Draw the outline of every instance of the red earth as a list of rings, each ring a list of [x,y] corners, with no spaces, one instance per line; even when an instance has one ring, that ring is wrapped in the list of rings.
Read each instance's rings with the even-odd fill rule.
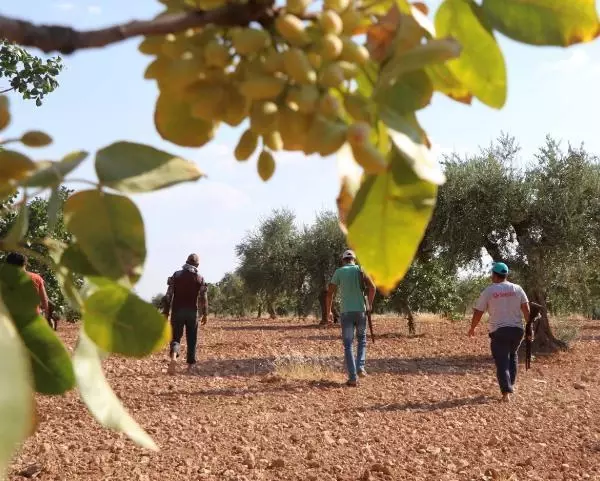
[[[107,377],[126,407],[161,447],[157,454],[137,447],[124,436],[98,426],[74,391],[63,397],[38,397],[39,427],[14,460],[9,479],[35,478],[45,480],[238,480],[412,480],[416,481],[509,480],[600,480],[600,376],[598,372],[600,322],[579,321],[579,337],[569,352],[534,360],[530,371],[521,370],[515,402],[500,404],[486,333],[481,327],[475,339],[466,338],[468,322],[451,322],[424,315],[418,320],[419,336],[408,337],[403,319],[376,319],[377,342],[368,345],[367,364],[368,375],[357,388],[344,387],[341,343],[338,328],[317,329],[311,320],[210,320],[200,335],[198,374],[186,376],[183,364],[175,376],[167,375],[166,351],[139,361],[112,356],[103,362]],[[78,326],[62,323],[59,333],[69,347],[74,345]]]

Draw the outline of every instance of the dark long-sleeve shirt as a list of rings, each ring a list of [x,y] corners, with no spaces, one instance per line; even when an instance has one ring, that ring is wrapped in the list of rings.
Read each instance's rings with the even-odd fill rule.
[[[207,286],[202,276],[196,273],[184,269],[176,272],[168,279],[168,289],[163,302],[163,312],[166,314],[182,309],[191,309],[199,311],[206,315],[208,302],[207,297]]]

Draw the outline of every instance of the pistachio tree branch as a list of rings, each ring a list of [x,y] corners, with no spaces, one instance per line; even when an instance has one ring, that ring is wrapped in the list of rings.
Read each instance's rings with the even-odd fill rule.
[[[196,10],[162,15],[151,20],[139,21],[133,21],[96,30],[80,31],[70,27],[51,25],[36,25],[30,22],[0,15],[0,37],[22,46],[38,48],[44,52],[59,52],[65,54],[71,54],[77,50],[102,47],[138,36],[159,35],[184,31],[190,28],[196,28],[211,24],[223,26],[243,26],[255,21],[263,23],[273,19],[276,13],[273,7],[273,1],[261,2],[252,0],[246,4],[228,4],[220,8],[208,11]]]

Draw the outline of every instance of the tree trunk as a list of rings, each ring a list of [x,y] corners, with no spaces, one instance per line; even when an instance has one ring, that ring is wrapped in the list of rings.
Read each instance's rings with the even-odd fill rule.
[[[402,312],[406,315],[407,321],[408,332],[410,336],[416,335],[416,326],[414,317],[412,311],[408,302],[406,301],[402,301]]]
[[[320,324],[325,324],[329,322],[326,303],[327,293],[328,291],[324,288],[319,295],[319,302],[321,310],[321,317]],[[336,304],[335,299],[332,303],[332,310],[333,322],[337,324],[340,320],[340,314]]]
[[[327,289],[326,291],[325,289],[320,292],[318,300],[319,300],[319,304],[321,309],[321,315],[320,324],[324,324],[328,322],[326,305]]]
[[[567,349],[567,343],[556,338],[552,332],[547,312],[547,307],[545,295],[541,290],[536,290],[531,293],[530,301],[538,304],[542,307],[539,318],[534,327],[534,338],[532,344],[532,353],[553,353],[558,351]]]
[[[414,317],[410,309],[408,307],[407,312],[408,327],[409,335],[412,335],[410,336],[416,335],[416,327]]]
[[[269,315],[270,319],[276,319],[276,313],[274,307],[273,301],[271,300],[267,300],[267,311]]]

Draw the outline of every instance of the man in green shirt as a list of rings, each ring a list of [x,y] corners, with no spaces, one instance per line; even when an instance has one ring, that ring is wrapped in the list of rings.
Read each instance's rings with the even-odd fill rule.
[[[328,318],[331,318],[331,309],[334,296],[339,288],[341,299],[341,316],[342,338],[344,346],[344,355],[348,377],[347,386],[357,386],[357,375],[362,377],[366,375],[365,367],[367,334],[367,317],[366,312],[372,304],[375,294],[375,286],[371,280],[356,263],[356,257],[353,251],[347,249],[342,256],[343,265],[336,270],[329,285],[327,299],[327,308]],[[355,329],[357,336],[357,351],[355,359],[353,348]],[[363,290],[364,285],[368,291],[368,303],[366,302]]]

